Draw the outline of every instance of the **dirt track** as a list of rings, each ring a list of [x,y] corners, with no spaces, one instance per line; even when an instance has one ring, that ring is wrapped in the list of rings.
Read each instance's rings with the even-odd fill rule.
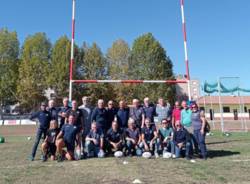
[[[25,135],[31,135],[35,134],[37,126],[35,125],[12,125],[10,126],[0,126],[0,135],[3,136]]]

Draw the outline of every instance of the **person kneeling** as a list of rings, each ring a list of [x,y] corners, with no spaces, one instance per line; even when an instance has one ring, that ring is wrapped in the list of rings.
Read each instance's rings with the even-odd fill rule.
[[[88,157],[96,157],[103,158],[104,156],[103,146],[104,142],[104,135],[101,129],[97,129],[97,125],[96,122],[93,122],[91,125],[91,129],[87,136],[86,137],[85,147],[87,154]]]
[[[174,155],[174,151],[173,136],[173,130],[170,126],[170,121],[169,121],[166,119],[162,119],[161,123],[162,125],[163,126],[159,129],[158,133],[159,135],[159,142],[161,145],[163,152],[163,153],[166,152],[171,152],[172,156]]]
[[[175,125],[176,125],[176,130],[174,131],[173,140],[175,147],[175,154],[176,158],[179,158],[181,154],[181,151],[184,151],[185,148],[185,155],[186,159],[190,160],[190,148],[191,150],[190,136],[187,130],[183,127],[181,125],[179,121],[177,121]]]
[[[56,120],[51,120],[50,125],[50,127],[46,134],[46,137],[41,147],[43,155],[42,156],[42,161],[46,161],[48,157],[48,154],[51,158],[51,160],[55,160],[56,148],[56,138],[60,130],[58,127],[58,124]]]
[[[139,146],[141,139],[140,132],[138,128],[136,128],[135,121],[133,119],[129,119],[128,122],[128,129],[127,127],[125,134],[126,138],[127,155],[130,156],[134,155],[135,153],[137,156],[141,156],[142,154],[142,152]]]
[[[145,119],[145,124],[146,126],[142,128],[141,133],[142,142],[140,144],[140,148],[145,152],[151,152],[152,155],[153,151],[156,158],[160,157],[159,156],[158,153],[159,147],[158,149],[158,144],[156,144],[157,138],[158,137],[156,128],[154,127],[156,126],[151,125],[150,119],[148,118]]]
[[[74,115],[69,115],[68,122],[67,124],[64,124],[60,132],[57,137],[56,145],[57,147],[58,161],[62,161],[63,159],[63,148],[66,147],[67,149],[65,156],[67,160],[74,160],[74,156],[75,144],[77,141],[77,146],[79,150],[80,148],[80,144],[79,140],[80,140],[78,136],[79,136],[77,126],[74,125],[75,121],[75,119]]]
[[[123,134],[121,130],[120,130],[118,126],[118,122],[117,121],[113,121],[112,123],[112,127],[107,131],[106,139],[107,143],[107,150],[109,154],[113,153],[117,151],[122,151],[123,147]]]

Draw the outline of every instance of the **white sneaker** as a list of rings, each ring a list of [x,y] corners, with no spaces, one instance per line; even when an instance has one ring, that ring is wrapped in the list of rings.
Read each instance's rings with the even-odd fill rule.
[[[172,154],[172,158],[175,159],[176,157],[176,155],[174,154]]]
[[[153,154],[155,155],[155,158],[159,158],[159,154],[157,153]]]

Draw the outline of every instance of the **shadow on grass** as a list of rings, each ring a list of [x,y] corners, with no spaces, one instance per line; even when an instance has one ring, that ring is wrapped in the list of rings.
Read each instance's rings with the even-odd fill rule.
[[[222,144],[234,142],[242,142],[245,140],[227,140],[223,141],[211,142],[206,143],[206,145],[209,145]]]
[[[234,151],[222,150],[209,150],[208,152],[208,156],[209,158],[222,157],[235,155],[239,155],[241,153],[239,152]]]

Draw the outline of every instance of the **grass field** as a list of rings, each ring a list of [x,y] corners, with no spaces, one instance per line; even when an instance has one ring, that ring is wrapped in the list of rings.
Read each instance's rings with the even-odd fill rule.
[[[196,163],[192,163],[183,159],[176,160],[159,158],[157,159],[129,158],[118,159],[114,158],[96,159],[92,159],[60,163],[49,161],[43,164],[40,160],[40,150],[38,150],[36,160],[33,162],[28,161],[27,157],[30,153],[34,139],[28,141],[27,136],[35,136],[30,133],[32,128],[25,128],[30,131],[22,131],[21,126],[16,127],[0,127],[0,135],[4,135],[6,139],[6,143],[0,145],[0,184],[11,183],[22,183],[27,184],[40,183],[45,184],[52,183],[56,184],[81,183],[91,184],[92,183],[112,183],[127,184],[132,183],[135,179],[139,179],[143,183],[158,183],[169,184],[167,183],[185,184],[189,183],[196,184],[230,183],[235,184],[250,184],[250,133],[234,133],[229,137],[223,137],[220,132],[215,132],[214,136],[207,137],[207,144],[209,152],[209,157],[207,161],[202,161],[196,158]],[[122,163],[125,159],[129,163],[125,165]],[[21,133],[13,135],[14,130]]]

